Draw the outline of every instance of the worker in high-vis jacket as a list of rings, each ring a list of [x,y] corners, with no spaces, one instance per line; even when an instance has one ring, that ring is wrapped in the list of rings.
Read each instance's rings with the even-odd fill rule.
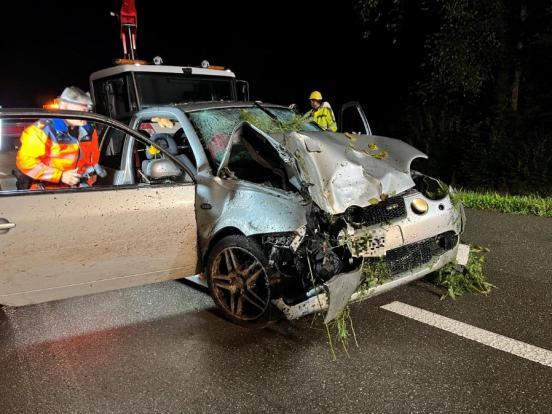
[[[334,113],[329,103],[323,101],[322,94],[318,91],[314,91],[310,94],[309,98],[311,110],[305,113],[304,117],[309,119],[313,121],[317,124],[323,129],[335,132],[337,131],[337,125]]]
[[[34,190],[43,189],[66,188],[76,186],[81,183],[82,173],[89,167],[97,165],[99,158],[99,149],[97,131],[85,121],[73,119],[55,119],[41,119],[25,129],[21,137],[21,145],[16,156],[16,165],[18,170],[18,189],[30,189]],[[76,87],[66,87],[59,98],[59,109],[87,112],[92,109],[92,101],[89,94]],[[85,184],[92,185],[96,177],[94,176]]]

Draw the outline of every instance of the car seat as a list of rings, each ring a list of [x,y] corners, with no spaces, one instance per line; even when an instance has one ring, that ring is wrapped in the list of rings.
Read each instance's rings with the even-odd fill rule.
[[[178,155],[178,148],[176,142],[173,138],[172,134],[166,133],[157,133],[152,135],[151,140],[152,141],[172,155],[173,155],[195,174],[196,168],[191,161],[186,155],[182,154]],[[161,156],[157,154],[153,154],[146,150],[146,159],[142,161],[142,172],[148,176],[149,167],[152,161],[153,160]]]

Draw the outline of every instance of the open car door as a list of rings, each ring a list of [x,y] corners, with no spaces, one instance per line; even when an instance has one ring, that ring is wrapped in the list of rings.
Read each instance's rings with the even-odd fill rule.
[[[141,183],[116,185],[105,181],[91,186],[34,190],[0,191],[0,304],[18,306],[179,278],[195,274],[197,263],[197,237],[195,213],[195,183],[188,181],[167,179]],[[127,126],[102,116],[88,113],[60,111],[56,113],[38,110],[0,110],[0,118],[23,119],[51,118],[80,119],[120,131],[128,139],[141,140],[148,146],[151,142]],[[125,159],[128,145],[122,144],[110,155],[114,164],[116,158]],[[159,154],[165,154],[163,148],[158,148]]]
[[[338,132],[358,133],[368,135],[373,135],[367,118],[359,102],[352,101],[343,105],[340,109],[338,127]]]

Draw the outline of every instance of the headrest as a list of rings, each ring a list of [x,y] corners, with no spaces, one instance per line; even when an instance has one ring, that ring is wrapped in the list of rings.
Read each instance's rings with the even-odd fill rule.
[[[178,149],[176,143],[171,134],[167,133],[157,133],[152,135],[150,139],[160,147],[164,149],[168,152],[173,155],[178,155]],[[148,159],[154,158],[154,155],[147,151],[146,150],[146,155]]]

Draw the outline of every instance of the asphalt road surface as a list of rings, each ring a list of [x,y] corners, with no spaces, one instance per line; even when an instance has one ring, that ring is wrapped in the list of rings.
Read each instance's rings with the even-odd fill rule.
[[[333,363],[321,321],[309,317],[293,322],[282,322],[262,331],[239,328],[219,318],[207,294],[177,281],[20,308],[0,309],[0,413],[59,413],[274,412],[516,412],[539,413],[552,412],[552,368],[380,308],[397,301],[547,350],[552,351],[552,219],[506,215],[477,211],[468,211],[469,226],[463,240],[490,247],[486,269],[491,282],[499,287],[489,296],[467,295],[455,301],[439,299],[440,292],[423,280],[353,306],[352,316],[360,348],[351,345],[348,356],[337,348],[337,361]]]

